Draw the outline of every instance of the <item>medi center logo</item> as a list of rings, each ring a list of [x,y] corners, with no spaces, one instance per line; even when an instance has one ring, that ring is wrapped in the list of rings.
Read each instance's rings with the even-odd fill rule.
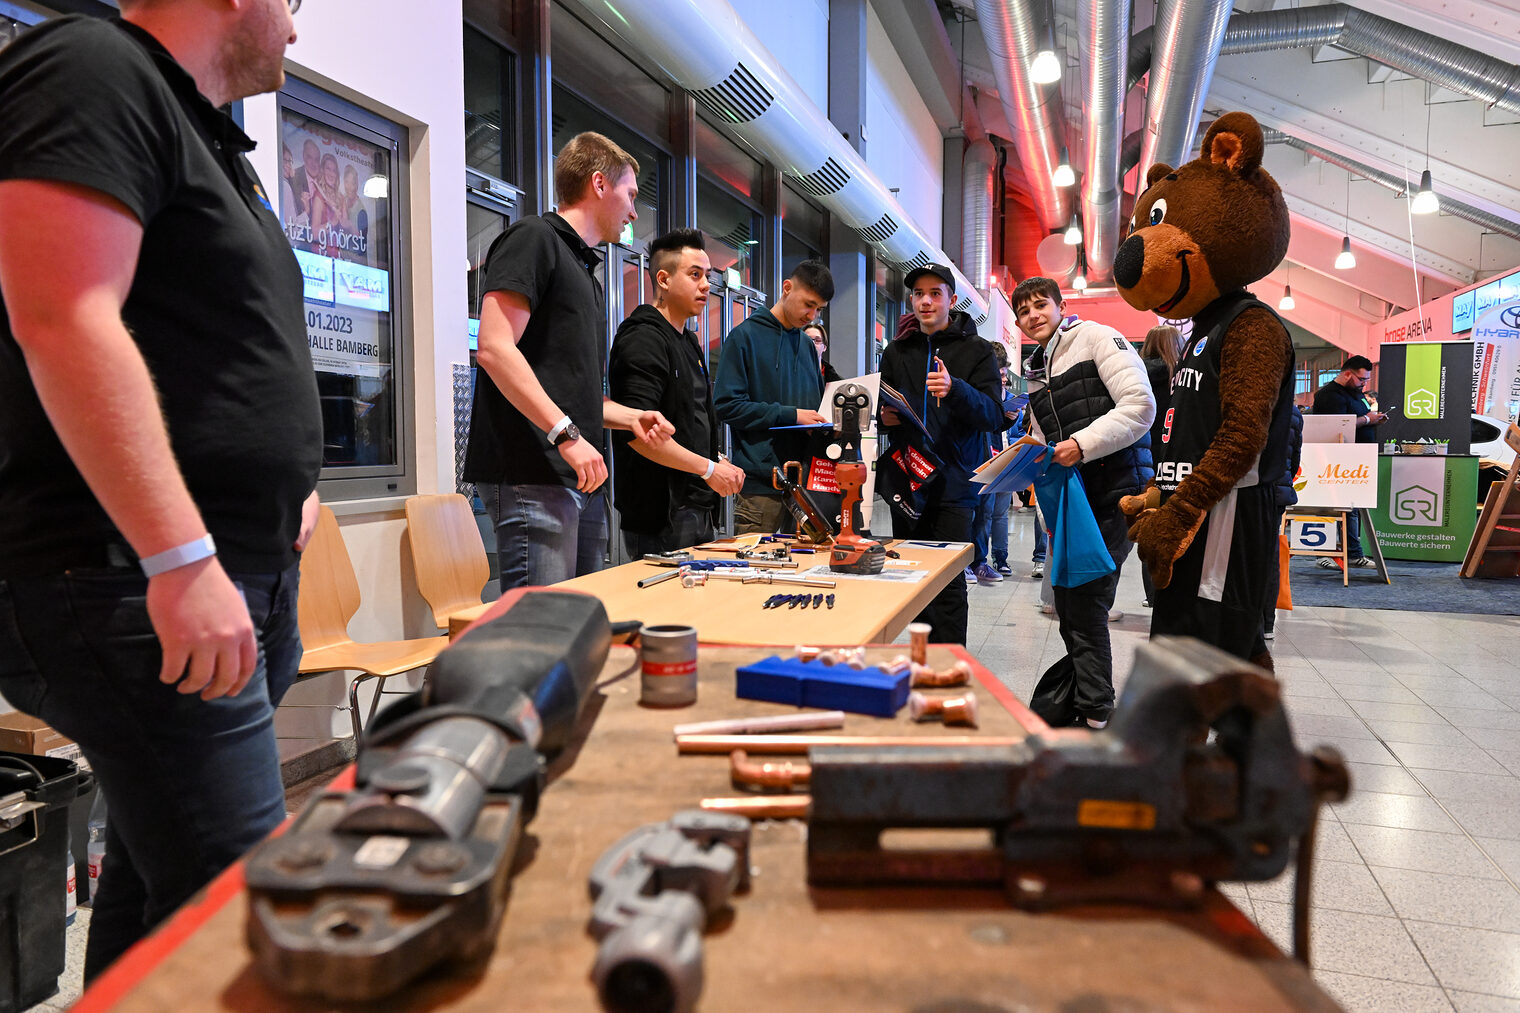
[[[1444,512],[1443,496],[1441,490],[1433,490],[1417,483],[1394,492],[1390,501],[1390,514],[1397,523],[1410,526],[1442,527]]]
[[[1371,469],[1365,465],[1358,465],[1353,467],[1337,464],[1328,464],[1319,474],[1317,478],[1320,483],[1326,485],[1350,485],[1367,483],[1371,478]]]

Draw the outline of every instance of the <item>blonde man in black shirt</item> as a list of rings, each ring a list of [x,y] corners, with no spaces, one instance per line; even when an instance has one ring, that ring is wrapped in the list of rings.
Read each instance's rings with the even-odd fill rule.
[[[285,810],[272,712],[295,676],[302,650],[296,620],[297,555],[314,525],[323,429],[306,337],[301,274],[276,215],[244,154],[254,145],[220,106],[280,87],[296,2],[261,0],[219,5],[186,0],[122,0],[119,22],[67,16],[31,29],[0,55],[0,365],[0,694],[78,742],[110,802],[107,848],[84,964],[87,981],[284,819]]]

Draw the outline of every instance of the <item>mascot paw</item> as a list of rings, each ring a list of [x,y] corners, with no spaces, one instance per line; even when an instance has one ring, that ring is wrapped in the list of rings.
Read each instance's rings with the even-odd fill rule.
[[[1145,511],[1131,526],[1129,536],[1137,545],[1139,555],[1150,571],[1154,585],[1158,589],[1167,587],[1171,579],[1173,564],[1187,551],[1207,515],[1205,511],[1199,510],[1174,497],[1158,509]]]
[[[1122,497],[1119,504],[1121,510],[1125,515],[1136,517],[1147,511],[1158,509],[1161,505],[1160,491],[1154,484],[1146,488],[1141,494]]]

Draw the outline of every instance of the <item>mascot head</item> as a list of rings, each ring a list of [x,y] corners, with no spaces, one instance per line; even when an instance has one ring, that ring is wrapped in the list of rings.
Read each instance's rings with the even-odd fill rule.
[[[1290,218],[1279,186],[1261,166],[1264,142],[1261,128],[1249,113],[1229,112],[1216,119],[1205,134],[1200,157],[1176,169],[1159,163],[1149,167],[1145,190],[1136,202],[1129,235],[1116,252],[1112,274],[1124,300],[1135,308],[1175,319],[1192,317],[1220,295],[1238,289],[1269,274],[1287,254]]]

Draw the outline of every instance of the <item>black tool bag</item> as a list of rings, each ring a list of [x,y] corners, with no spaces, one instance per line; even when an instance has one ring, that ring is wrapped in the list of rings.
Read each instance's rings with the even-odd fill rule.
[[[1074,701],[1075,670],[1070,655],[1065,655],[1045,672],[1036,686],[1030,700],[1029,708],[1052,728],[1069,727],[1082,723]]]
[[[876,464],[878,493],[887,503],[893,514],[902,518],[909,524],[917,523],[928,501],[928,486],[938,478],[942,462],[921,440],[893,436],[882,439],[882,451]]]

